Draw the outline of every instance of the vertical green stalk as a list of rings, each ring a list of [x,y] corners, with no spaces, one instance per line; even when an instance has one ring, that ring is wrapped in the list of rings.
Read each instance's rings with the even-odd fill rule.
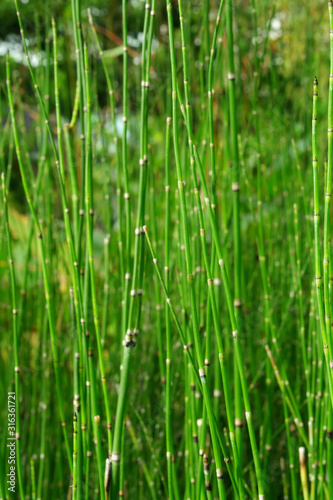
[[[232,13],[233,5],[233,0],[227,0],[226,9],[226,21],[228,48],[228,79],[229,110],[231,142],[232,183],[233,213],[234,260],[234,304],[238,333],[241,337],[241,309],[242,305],[241,292],[241,271],[242,267],[241,260],[240,212],[240,205],[239,201],[240,189],[239,161],[238,142],[237,133],[238,135],[236,98],[235,79],[234,49],[233,28],[233,17]],[[235,370],[234,374],[235,410],[236,436],[237,444],[240,456],[240,460],[242,463],[242,426],[243,406],[241,400],[241,390],[240,379],[237,368],[236,353],[234,352],[234,360]]]
[[[221,21],[223,8],[224,6],[225,0],[221,0],[220,3],[216,20],[210,54],[207,85],[208,87],[208,106],[209,128],[209,136],[210,142],[209,146],[210,156],[210,164],[212,179],[212,203],[216,208],[216,173],[215,154],[214,131],[213,103],[214,92],[213,83],[213,77],[214,55],[215,57],[217,38]]]
[[[41,430],[40,435],[40,445],[39,460],[40,458],[37,486],[37,500],[42,500],[42,493],[45,465],[46,429],[47,409],[46,400],[47,388],[46,386],[48,378],[48,374],[46,374],[46,347],[45,349],[46,341],[47,328],[48,322],[48,318],[46,313],[44,313],[44,319],[42,329],[41,341],[42,345],[42,357],[43,361],[42,365],[43,373],[45,374],[42,379],[42,383],[40,399],[41,417],[41,422],[40,426]]]
[[[329,223],[330,211],[330,204],[332,192],[333,151],[333,2],[329,0],[328,4],[330,25],[330,73],[329,82],[328,105],[328,146],[327,169],[327,176],[325,176],[326,193],[325,194],[324,227],[324,257],[323,261],[324,279],[324,299],[325,321],[326,331],[329,347],[328,349],[331,363],[333,364],[333,347],[331,335],[331,317],[329,299],[329,253],[330,231]]]
[[[291,439],[289,422],[287,405],[285,399],[283,399],[283,405],[285,421],[286,434],[288,451],[289,459],[289,464],[291,483],[291,495],[293,500],[295,500],[298,498],[297,489],[296,473],[295,468],[293,448],[293,444]]]
[[[172,353],[171,335],[170,314],[166,300],[165,302],[166,348],[166,373],[165,396],[166,418],[166,454],[167,460],[168,482],[169,500],[180,499],[178,487],[178,479],[175,473],[175,462],[173,440],[171,402],[171,375]],[[168,117],[166,123],[166,140],[165,163],[165,252],[165,281],[167,292],[169,295],[170,267],[170,148],[171,126],[172,117]]]
[[[78,268],[80,268],[82,259],[81,250],[81,240],[83,231],[84,217],[84,201],[85,179],[85,153],[86,149],[85,140],[85,127],[84,104],[86,99],[85,92],[85,81],[83,40],[82,34],[81,13],[81,0],[72,0],[71,3],[75,44],[77,76],[77,88],[79,96],[79,111],[81,134],[81,182],[80,205],[79,215],[80,213],[78,232],[76,236],[76,251]]]
[[[156,312],[156,316],[155,316],[157,336],[158,358],[161,384],[165,384],[166,380],[166,372],[164,358],[163,336],[162,329],[162,315],[161,296],[159,284],[156,279],[155,284],[155,292],[156,300],[157,304],[155,308]],[[154,183],[155,185],[154,172],[151,168],[150,179],[151,186],[150,189],[150,215],[152,222],[152,229],[153,239],[156,246],[157,243],[157,226],[156,201],[155,190]],[[149,162],[151,162],[151,155],[149,155]]]
[[[31,483],[31,496],[32,500],[36,500],[36,487],[35,468],[35,464],[34,459],[31,459],[30,462]]]
[[[77,467],[77,433],[78,435],[77,428],[77,416],[75,412],[73,419],[73,476],[72,495],[72,499],[75,500],[78,498],[77,477],[78,472]]]
[[[64,126],[64,136],[66,152],[67,161],[71,187],[71,192],[73,220],[73,226],[74,240],[77,248],[78,244],[79,224],[79,190],[78,181],[75,162],[73,156],[73,152],[71,143],[70,132],[70,124]]]
[[[123,294],[123,308],[122,327],[121,338],[124,338],[126,332],[128,312],[129,297],[129,293],[131,277],[131,210],[130,195],[128,175],[127,141],[128,101],[128,57],[127,34],[127,0],[122,0],[122,26],[123,48],[123,88],[122,92],[123,100],[123,120],[122,155],[122,164],[124,188],[125,212],[126,221],[125,250],[125,257],[124,261],[125,277],[124,275],[125,282]]]
[[[307,354],[307,348],[305,334],[304,312],[303,295],[301,276],[301,245],[300,236],[297,204],[295,202],[294,207],[294,217],[295,237],[296,259],[296,263],[297,277],[296,275],[298,290],[299,313],[300,321],[300,332],[302,351],[303,365],[306,382],[307,402],[308,410],[309,432],[310,444],[312,440],[310,421],[311,423],[313,418],[312,406],[310,402],[311,385],[310,374],[310,369]]]
[[[91,389],[91,419],[92,421],[94,441],[96,450],[97,466],[98,475],[100,500],[105,500],[104,477],[105,472],[104,467],[104,463],[101,439],[100,417],[97,412],[97,402],[96,385],[96,381],[95,368],[93,362],[93,350],[91,346],[90,346],[88,351],[89,361],[90,387]]]
[[[333,494],[333,437],[333,410],[331,404],[328,410],[329,412],[327,430],[326,438],[327,448],[327,466],[328,480],[329,498],[331,498]]]
[[[301,480],[303,495],[304,500],[309,500],[308,484],[307,473],[306,463],[305,452],[305,448],[300,446],[299,450],[299,454],[300,472]]]

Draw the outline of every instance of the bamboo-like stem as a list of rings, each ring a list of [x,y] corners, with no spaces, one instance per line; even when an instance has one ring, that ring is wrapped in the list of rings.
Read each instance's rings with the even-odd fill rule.
[[[238,332],[241,337],[241,311],[242,303],[241,280],[242,265],[241,260],[240,210],[240,205],[239,201],[240,195],[240,182],[238,140],[238,133],[237,114],[236,99],[234,51],[233,22],[233,15],[232,11],[234,3],[232,0],[228,0],[226,6],[226,20],[228,51],[228,85],[229,107],[230,132],[231,136],[231,153],[230,162],[232,166],[232,189],[233,211],[234,262],[234,306]],[[241,392],[240,377],[237,368],[237,362],[236,353],[234,350],[234,363],[235,369],[234,373],[235,411],[235,418],[237,423],[236,430],[236,437],[240,458],[242,464],[242,430],[243,408],[241,397]],[[259,491],[259,495],[264,492]]]
[[[86,161],[85,156],[86,148],[84,105],[86,98],[86,92],[84,64],[84,55],[82,29],[81,16],[81,0],[71,0],[73,27],[75,46],[77,78],[77,91],[79,100],[78,105],[78,109],[79,113],[81,134],[80,138],[81,148],[81,190],[80,194],[79,223],[78,230],[76,235],[75,248],[77,257],[78,269],[80,269],[82,260],[81,249],[81,242],[83,231],[84,217],[84,209],[85,203],[84,199],[85,181],[85,165]],[[74,103],[73,114],[71,123],[74,123],[76,107]]]
[[[96,452],[99,486],[99,492],[101,500],[105,500],[104,478],[105,472],[104,466],[105,462],[102,449],[101,441],[100,416],[98,413],[98,409],[96,385],[96,377],[95,368],[93,360],[93,349],[91,345],[91,338],[88,352],[89,374],[90,379],[87,383],[89,388],[90,396],[91,413],[90,414],[96,451]],[[87,458],[91,456],[91,452],[87,451]],[[88,467],[88,460],[86,466]]]
[[[109,281],[110,283],[110,271],[109,267],[110,261],[110,232],[104,237],[104,273],[105,279],[103,289],[103,313],[102,317],[101,340],[103,346],[105,343],[108,321],[109,299],[110,293],[109,289],[110,289]],[[108,219],[109,221],[111,216],[110,209],[109,196],[107,193],[107,205]]]
[[[161,296],[160,287],[156,279],[155,286],[155,292],[157,305],[156,306],[157,339],[158,355],[158,359],[160,375],[161,383],[165,385],[166,379],[166,370],[164,358],[163,338],[162,327],[162,315]],[[150,191],[150,216],[152,220],[152,232],[153,240],[156,246],[157,240],[157,227],[156,220],[157,222],[156,211],[156,199],[154,183],[154,177],[151,173],[150,180],[151,184]],[[151,164],[150,156],[149,154],[148,159]],[[153,174],[153,168],[152,171]]]
[[[303,295],[301,277],[301,246],[299,226],[298,213],[298,207],[296,203],[294,205],[294,222],[295,234],[296,260],[297,277],[298,287],[299,306],[300,326],[300,332],[302,347],[303,366],[306,379],[307,393],[310,394],[310,371],[308,365],[306,346],[304,315]],[[312,418],[312,413],[311,406],[308,398],[308,408],[309,418]]]
[[[73,489],[76,489],[75,493],[76,497],[80,498],[82,491],[82,443],[81,420],[81,402],[79,382],[80,376],[79,371],[80,373],[79,364],[80,366],[79,354],[77,351],[77,338],[74,338],[73,344],[74,352],[74,394],[73,405],[75,421],[75,426],[73,423]],[[73,333],[75,330],[75,312],[73,302],[73,292],[70,288],[71,300],[72,317]]]
[[[207,498],[207,500],[211,500],[213,499],[212,492],[212,488],[209,476],[209,465],[208,458],[206,454],[204,454],[203,457],[203,468],[205,480],[205,487]]]
[[[303,495],[304,500],[309,500],[308,482],[307,479],[306,461],[305,454],[305,448],[301,447],[300,449],[299,447],[299,454],[300,472]]]
[[[215,210],[216,204],[216,175],[215,152],[216,147],[214,141],[214,128],[213,105],[214,90],[213,85],[213,76],[214,58],[216,51],[216,47],[219,30],[225,1],[221,0],[219,6],[218,13],[216,19],[214,31],[210,53],[208,75],[207,83],[208,91],[208,109],[209,131],[210,145],[209,143],[210,159],[210,164],[212,180],[212,202]]]
[[[327,468],[328,478],[329,498],[333,493],[333,474],[332,470],[333,462],[333,442],[332,444],[333,438],[333,411],[332,406],[329,406],[329,412],[327,430],[326,438],[327,448]]]
[[[165,302],[166,349],[166,361],[165,359],[166,369],[165,397],[166,417],[166,449],[169,499],[173,500],[174,498],[179,499],[178,481],[177,477],[174,473],[175,463],[171,414],[171,373],[172,355],[171,336],[170,313],[166,300]],[[165,215],[165,266],[164,270],[165,282],[167,293],[169,293],[170,251],[170,162],[170,148],[171,126],[172,119],[169,116],[166,121],[166,139],[165,162]],[[177,478],[174,483],[173,477]]]
[[[297,489],[296,475],[292,443],[291,439],[289,423],[287,405],[285,399],[283,399],[283,406],[285,419],[285,423],[287,442],[288,451],[289,459],[289,464],[291,483],[291,491],[292,499],[295,500],[298,498]]]
[[[326,439],[327,447],[327,466],[328,480],[329,496],[333,496],[333,406],[329,404],[328,413],[328,419]],[[330,238],[329,243],[329,293],[330,313],[332,318],[333,310],[333,270],[332,247],[332,243]]]
[[[42,355],[43,363],[42,367],[44,370],[45,375],[42,379],[41,395],[40,399],[41,415],[41,426],[40,451],[39,456],[40,460],[39,467],[37,487],[37,500],[41,500],[45,466],[46,428],[47,407],[46,402],[47,386],[48,375],[46,375],[46,364],[45,360],[46,356],[45,347],[45,342],[47,331],[48,321],[48,317],[46,313],[44,313],[44,318],[42,330]]]
[[[306,197],[305,191],[305,187],[302,174],[300,160],[299,162],[299,157],[295,141],[296,140],[292,139],[291,142],[296,162],[296,168],[298,176],[300,188],[302,196],[303,208],[304,213],[308,213],[309,211],[309,201]],[[312,241],[310,220],[307,219],[306,228],[307,241],[310,243]]]
[[[131,276],[131,207],[128,174],[128,149],[127,145],[128,111],[128,57],[127,34],[127,0],[122,0],[122,26],[123,48],[123,89],[122,93],[123,99],[123,114],[122,159],[122,164],[124,188],[124,193],[125,215],[126,219],[125,226],[125,245],[124,268],[125,271],[123,293],[123,309],[121,339],[125,337],[127,325],[129,299],[129,295]]]
[[[314,459],[313,437],[312,432],[313,418],[313,411],[310,398],[311,390],[311,381],[310,376],[311,372],[307,354],[307,350],[305,332],[304,314],[303,293],[301,275],[301,246],[297,205],[295,202],[294,207],[294,220],[295,236],[296,258],[296,276],[298,287],[299,316],[300,318],[300,332],[302,351],[302,355],[303,365],[306,382],[307,405],[308,413],[309,444],[311,448],[311,454]],[[292,474],[292,480],[293,492],[295,487],[294,484],[295,480]],[[290,472],[293,474],[294,470]]]
[[[88,439],[91,433],[91,413],[92,403],[91,405],[92,398],[90,384],[87,384],[87,400],[86,404],[87,408],[87,423],[86,428],[82,427],[81,426],[82,434],[86,433],[87,437],[87,447],[85,459],[85,497],[84,495],[85,500],[89,500],[89,487],[90,471],[90,467],[92,452],[90,449],[90,443]]]
[[[78,435],[77,426],[77,416],[75,412],[73,419],[73,476],[72,495],[72,499],[75,500],[78,498],[78,493],[77,476],[78,472],[77,467],[77,433]]]
[[[75,162],[73,156],[73,154],[70,136],[70,128],[71,128],[70,124],[64,126],[64,137],[69,174],[71,186],[71,192],[73,220],[73,228],[74,238],[76,245],[76,249],[78,246],[79,224],[79,191],[78,178],[77,178]]]
[[[327,174],[325,177],[325,184],[326,188],[325,197],[324,222],[324,242],[323,255],[324,287],[324,304],[325,318],[326,334],[328,342],[328,349],[329,353],[332,377],[333,377],[332,369],[333,363],[333,344],[331,336],[331,314],[329,300],[329,258],[330,226],[329,228],[330,209],[332,190],[333,155],[333,2],[329,0],[328,4],[330,27],[330,72],[329,83],[328,106],[328,146],[327,169]],[[333,398],[332,400],[332,407],[333,405]]]
[[[31,483],[31,496],[32,500],[36,500],[36,487],[35,468],[35,463],[34,459],[31,459],[30,461],[30,465]]]

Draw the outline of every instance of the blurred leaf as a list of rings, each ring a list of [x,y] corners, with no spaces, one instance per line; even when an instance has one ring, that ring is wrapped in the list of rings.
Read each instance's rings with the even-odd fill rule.
[[[123,46],[121,46],[111,49],[109,49],[103,52],[103,57],[108,59],[118,57],[118,56],[123,54]]]

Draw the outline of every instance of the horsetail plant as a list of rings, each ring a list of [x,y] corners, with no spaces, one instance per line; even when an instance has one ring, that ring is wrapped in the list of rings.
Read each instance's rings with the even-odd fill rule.
[[[312,132],[313,186],[306,169],[311,154],[308,99],[304,94],[311,63],[322,80],[325,43],[317,47],[317,37],[327,16],[333,33],[333,0],[311,11],[309,6],[297,10],[297,19],[304,19],[305,36],[300,38],[292,6],[283,1],[277,5],[251,0],[248,10],[232,0],[169,3],[119,1],[112,10],[98,1],[89,9],[79,0],[72,0],[69,9],[48,0],[41,11],[14,0],[25,59],[19,64],[16,48],[6,60],[7,86],[0,84],[0,162],[2,195],[0,201],[0,273],[2,277],[0,312],[1,401],[5,401],[7,387],[16,394],[16,497],[108,499],[253,498],[330,498],[333,494],[332,469],[333,386],[332,373],[332,340],[333,268],[330,227],[333,139],[333,36],[330,32],[327,159],[319,120],[326,105],[318,96],[317,79],[314,85]],[[6,430],[0,427],[0,498],[11,498],[6,482],[9,470]],[[283,48],[286,32],[291,50]],[[66,431],[65,422],[72,421],[72,430]]]

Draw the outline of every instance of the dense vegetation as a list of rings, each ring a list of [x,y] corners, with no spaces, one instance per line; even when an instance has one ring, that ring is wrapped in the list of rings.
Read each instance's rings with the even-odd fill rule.
[[[333,499],[333,346],[331,329],[333,268],[330,228],[333,152],[333,16],[333,3],[248,0],[158,2],[154,0],[122,2],[17,2],[1,1],[0,64],[0,167],[1,171],[0,230],[0,372],[0,499],[47,499],[185,498]],[[15,461],[8,444],[15,442]]]

